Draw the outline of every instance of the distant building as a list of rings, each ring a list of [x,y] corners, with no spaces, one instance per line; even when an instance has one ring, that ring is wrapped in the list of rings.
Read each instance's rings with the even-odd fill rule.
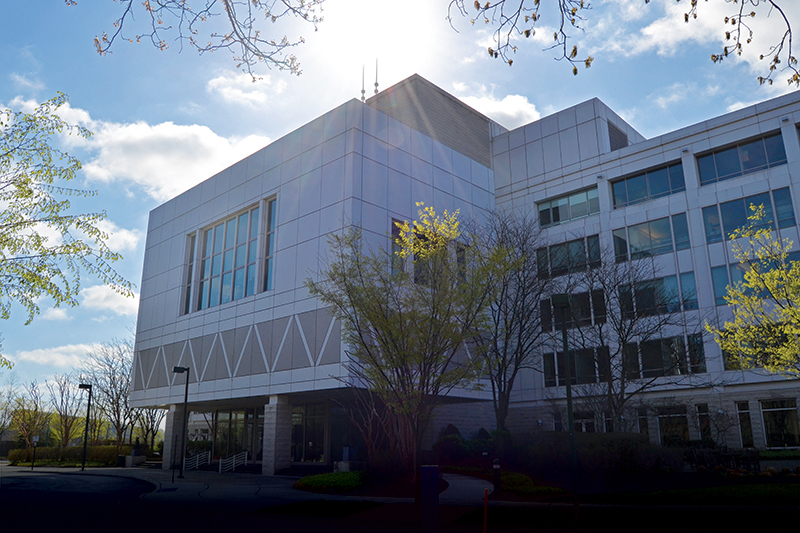
[[[568,243],[583,250],[614,249],[622,262],[654,255],[661,278],[695,303],[682,311],[695,318],[730,314],[721,298],[728,283],[741,275],[724,237],[738,223],[750,201],[770,206],[781,236],[799,245],[795,206],[800,185],[800,95],[794,93],[648,140],[596,98],[511,131],[507,130],[416,74],[362,103],[356,100],[343,104],[153,210],[149,221],[137,329],[131,401],[134,406],[170,406],[166,427],[165,458],[181,425],[185,374],[172,374],[173,366],[190,366],[189,410],[211,413],[215,456],[247,449],[269,474],[298,462],[332,462],[358,441],[337,401],[348,399],[340,326],[302,286],[327,251],[326,235],[358,223],[370,244],[388,247],[393,221],[414,219],[419,200],[439,211],[459,209],[462,216],[478,218],[496,208],[537,214],[548,241],[539,260],[553,277],[559,275],[552,248]],[[717,413],[731,420],[723,436],[729,447],[800,447],[798,409],[800,382],[759,372],[726,370],[719,350],[711,338],[680,331],[671,333],[670,343],[686,347],[685,381],[656,387],[642,396],[649,408],[639,407],[629,418],[628,429],[647,432],[655,443],[665,438],[700,439]],[[516,391],[508,426],[519,432],[562,428],[563,376],[554,353],[542,353],[543,372],[524,374]],[[437,413],[430,441],[451,421],[466,434],[494,424],[489,392],[462,391]],[[575,422],[582,431],[604,431],[603,413],[587,412]],[[579,361],[583,384],[600,380],[596,358]],[[652,371],[653,345],[635,352],[640,372]]]

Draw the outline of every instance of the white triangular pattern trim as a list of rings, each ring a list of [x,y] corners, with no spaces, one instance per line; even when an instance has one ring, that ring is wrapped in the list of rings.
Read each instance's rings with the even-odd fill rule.
[[[291,316],[289,321],[287,321],[287,325],[282,337],[281,342],[279,346],[278,351],[273,362],[272,369],[271,371],[273,372],[282,353],[282,350],[291,327],[292,321]]]
[[[319,366],[331,334],[332,332],[335,321],[335,317],[331,317],[331,321],[328,328],[324,341],[321,348],[317,359],[316,366]]]
[[[161,352],[162,348],[161,346],[158,347],[156,356],[153,361],[152,366],[148,375],[147,383],[145,387],[147,389],[151,388],[150,387],[150,383],[152,379],[153,374],[157,365],[158,356]]]
[[[213,352],[215,345],[216,347],[217,338],[219,334],[217,333],[218,334],[214,334],[214,338],[213,339],[212,344],[207,355],[207,359],[204,365],[203,370],[201,374],[201,379],[203,378],[207,369],[207,367],[211,359],[211,355]],[[201,340],[201,345],[202,343],[202,338]]]
[[[163,344],[161,348],[163,353],[163,358],[162,356],[165,372],[166,377],[167,375],[168,387],[169,385],[169,377],[171,373],[168,368],[168,364],[166,360],[166,355],[165,350]]]
[[[225,345],[224,339],[220,333],[218,333],[219,341],[221,347],[222,355],[226,365],[226,369],[228,373],[228,377],[231,379],[232,375]],[[234,337],[235,335],[235,329],[234,331]]]
[[[175,366],[182,366],[183,357],[186,351],[187,344],[190,344],[188,340],[186,340],[183,345],[178,359]],[[170,386],[174,386],[174,382],[177,376],[173,371],[172,373],[167,375],[171,375]]]
[[[256,325],[254,325],[253,328],[255,332],[256,337],[264,366],[267,372],[271,372],[270,366],[267,362],[262,340],[260,334]]]
[[[244,351],[248,344],[251,334],[251,332],[254,326],[251,325],[248,329],[246,337],[236,363],[232,377],[234,377],[238,374],[238,370],[240,366],[241,360],[242,360]],[[234,329],[234,342],[235,340],[236,331]]]
[[[196,370],[198,367],[197,363],[196,365],[195,355],[193,351],[192,342],[191,344],[191,339],[188,339],[187,341],[189,348],[189,353],[191,358],[192,364],[192,368],[196,369],[195,370],[194,374],[195,374],[198,384],[201,380],[201,378]]]
[[[139,375],[143,376],[142,377],[142,383],[143,387],[142,390],[146,390],[146,387],[144,381],[143,374],[144,374],[141,364],[142,366],[141,359],[141,355],[142,351],[140,349],[139,353],[139,357],[137,357],[137,363]],[[135,380],[136,376],[134,376],[134,383],[135,385]]]
[[[297,325],[300,335],[307,357],[310,366],[315,366],[313,359],[310,353],[310,351],[304,332],[303,328],[299,319],[299,315],[294,315],[294,319]]]

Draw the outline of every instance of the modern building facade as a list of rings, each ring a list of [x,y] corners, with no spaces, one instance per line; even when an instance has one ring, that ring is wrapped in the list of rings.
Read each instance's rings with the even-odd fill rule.
[[[347,399],[346,347],[341,342],[340,325],[303,288],[326,254],[327,236],[353,224],[360,225],[370,246],[388,247],[393,221],[416,218],[418,202],[479,220],[495,208],[537,214],[547,242],[538,261],[557,275],[557,247],[614,250],[619,261],[635,261],[645,256],[658,263],[661,282],[695,295],[695,307],[685,309],[690,319],[730,313],[719,301],[727,284],[741,275],[724,237],[738,223],[748,202],[770,204],[780,235],[800,244],[795,216],[800,184],[800,96],[794,93],[647,141],[597,98],[510,131],[415,74],[368,100],[347,102],[153,210],[149,220],[136,340],[131,401],[136,406],[169,406],[164,455],[169,458],[179,441],[185,374],[172,373],[173,366],[189,367],[189,409],[213,414],[215,456],[246,450],[269,474],[298,462],[342,461],[357,441],[338,402]],[[651,408],[636,410],[634,430],[647,431],[653,441],[664,440],[662,433],[700,439],[714,421],[731,420],[721,437],[731,446],[783,447],[800,445],[797,404],[800,399],[800,382],[762,373],[726,369],[714,340],[682,331],[669,334],[687,347],[687,377],[678,384],[668,379],[645,394]],[[563,393],[558,357],[543,352],[543,371],[524,374],[515,394],[509,426],[519,432],[559,428]],[[465,433],[494,428],[488,392],[455,391],[452,402],[438,411],[431,438],[442,424],[453,423]],[[602,413],[586,413],[578,422],[583,430],[604,430]],[[636,351],[642,374],[647,370],[653,346]],[[599,380],[597,361],[582,365],[582,378]]]

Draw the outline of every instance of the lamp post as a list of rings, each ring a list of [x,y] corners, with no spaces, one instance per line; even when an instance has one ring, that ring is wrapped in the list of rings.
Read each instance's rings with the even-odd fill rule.
[[[181,446],[181,461],[179,478],[184,478],[184,469],[186,450],[186,435],[188,431],[188,391],[190,372],[190,367],[185,367],[175,366],[173,369],[173,373],[187,373],[185,384],[184,406]]]
[[[565,371],[567,410],[567,417],[571,462],[572,488],[574,499],[574,508],[575,516],[578,517],[579,507],[579,503],[577,491],[577,484],[578,480],[577,471],[577,453],[575,436],[574,417],[571,382],[572,378],[571,360],[568,343],[567,326],[567,318],[571,303],[571,298],[569,294],[554,294],[550,297],[554,308],[561,309],[562,313],[562,337],[565,366]]]
[[[92,384],[85,384],[81,383],[83,384],[79,384],[79,389],[83,389],[88,390],[87,412],[85,426],[84,445],[81,471],[85,471],[85,465],[87,453],[88,436],[89,430],[90,419],[90,415],[92,392]]]

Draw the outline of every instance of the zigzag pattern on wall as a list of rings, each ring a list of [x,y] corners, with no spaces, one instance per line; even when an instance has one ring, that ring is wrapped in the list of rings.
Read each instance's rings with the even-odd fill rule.
[[[341,340],[339,324],[325,308],[176,342],[138,351],[134,360],[133,391],[145,390],[174,385],[177,375],[172,372],[173,366],[187,366],[191,368],[190,383],[207,382],[215,380],[263,374],[335,363],[340,361]]]

